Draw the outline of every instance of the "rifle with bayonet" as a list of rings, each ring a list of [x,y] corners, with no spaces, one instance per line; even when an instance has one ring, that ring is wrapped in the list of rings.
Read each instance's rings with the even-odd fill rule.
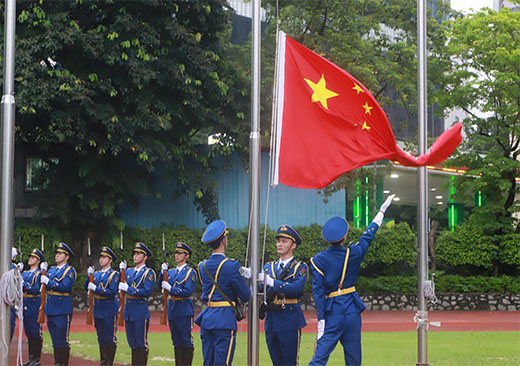
[[[93,309],[94,297],[94,293],[92,290],[88,290],[89,298],[89,303],[87,312],[86,323],[88,325],[92,325],[93,323]],[[89,265],[91,268],[93,264],[92,259],[91,246],[90,242],[90,238],[88,238],[87,241],[88,247],[88,251]],[[93,283],[94,281],[94,277],[93,273],[89,273],[89,283]]]
[[[45,314],[44,310],[46,302],[46,285],[42,283],[41,288],[41,304],[39,310],[37,322],[42,324],[45,323]],[[44,241],[44,234],[42,234],[41,239],[41,250],[43,255],[45,256]],[[46,270],[42,270],[41,273],[42,276],[46,276]]]
[[[124,315],[125,297],[125,293],[124,291],[120,291],[120,306],[118,312],[118,326],[123,326],[124,324]],[[120,235],[120,244],[121,256],[121,260],[124,261],[123,239],[123,235],[121,230]],[[120,269],[120,283],[126,281],[126,274],[125,269]]]
[[[167,316],[168,298],[169,292],[165,289],[163,289],[163,307],[160,322],[161,325],[166,325],[167,323]],[[165,238],[163,233],[162,238],[162,246],[164,263],[166,263],[167,258],[166,257]],[[167,281],[168,279],[167,270],[163,271],[163,276],[162,281]]]

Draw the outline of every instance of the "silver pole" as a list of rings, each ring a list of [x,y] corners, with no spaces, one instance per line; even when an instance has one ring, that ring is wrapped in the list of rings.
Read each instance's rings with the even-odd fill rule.
[[[428,318],[427,305],[423,290],[424,284],[427,278],[428,272],[427,230],[428,214],[428,197],[427,193],[428,181],[427,171],[426,167],[420,167],[417,173],[418,191],[418,211],[417,215],[418,219],[418,255],[417,259],[418,271],[418,305],[416,317],[417,323],[418,354],[417,365],[429,365],[427,358],[427,336]],[[419,129],[418,156],[422,155],[426,152],[427,122],[427,53],[426,12],[426,0],[418,0],[417,4],[418,20],[418,33],[417,37],[418,47],[418,121]]]
[[[253,0],[252,27],[252,68],[251,77],[252,81],[251,90],[251,123],[250,146],[250,221],[249,225],[250,229],[250,258],[249,262],[252,275],[250,281],[252,289],[252,298],[249,304],[248,317],[248,365],[254,366],[259,364],[259,349],[258,345],[259,341],[258,292],[257,275],[259,271],[260,214],[260,154],[261,150],[260,127],[260,78],[261,56],[261,25],[260,20],[261,0]]]
[[[4,45],[4,83],[2,100],[1,135],[2,133],[1,164],[1,179],[0,246],[0,276],[10,270],[11,249],[13,242],[13,219],[14,207],[13,183],[14,177],[13,173],[14,165],[14,129],[15,107],[14,89],[15,39],[16,0],[5,0],[5,11],[4,32],[5,36]],[[10,334],[10,310],[5,304],[1,304],[4,308],[4,313],[8,316],[2,323],[2,335],[4,340],[9,344]],[[2,351],[0,355],[0,365],[9,365],[9,349]]]

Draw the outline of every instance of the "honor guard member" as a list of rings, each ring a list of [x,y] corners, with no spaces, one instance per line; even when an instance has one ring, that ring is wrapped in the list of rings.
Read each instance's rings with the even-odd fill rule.
[[[379,212],[356,244],[345,245],[348,229],[348,222],[343,217],[334,217],[328,220],[323,227],[322,234],[325,241],[331,243],[330,247],[311,258],[312,284],[318,319],[318,332],[314,355],[309,365],[325,365],[339,340],[343,346],[344,352],[345,365],[361,365],[361,313],[366,307],[356,291],[354,286],[357,279],[361,263],[378,229],[382,223],[385,212],[395,195],[390,195],[381,207]]]
[[[237,327],[236,315],[232,307],[238,298],[248,302],[251,296],[251,292],[245,278],[240,273],[241,266],[239,262],[226,258],[225,253],[228,243],[226,225],[224,221],[218,220],[211,223],[206,229],[201,240],[213,249],[210,258],[200,263],[198,269],[202,285],[202,300],[208,304],[194,321],[201,329],[200,333],[202,344],[203,357],[205,366],[231,365],[234,353]]]
[[[177,267],[167,272],[167,281],[162,281],[162,276],[160,276],[161,288],[166,289],[169,293],[168,310],[168,319],[172,341],[174,348],[176,365],[191,365],[194,353],[193,336],[192,336],[194,312],[193,301],[191,297],[195,288],[197,277],[196,271],[188,266],[186,262],[192,253],[191,249],[186,243],[178,242],[175,248],[175,259]],[[163,262],[162,271],[168,270],[168,265]]]
[[[69,259],[73,257],[74,253],[66,243],[59,243],[55,256],[56,266],[50,268],[46,276],[41,275],[40,282],[47,285],[47,298],[45,308],[45,313],[47,317],[47,326],[52,339],[54,351],[55,365],[68,365],[70,351],[69,340],[69,333],[73,310],[72,301],[70,295],[71,291],[76,279],[76,272],[74,268],[68,264]]]
[[[44,261],[44,255],[40,250],[35,248],[31,252],[28,260],[29,270],[22,272],[23,282],[23,322],[25,333],[28,339],[28,344],[29,360],[22,366],[39,366],[42,346],[43,341],[41,324],[37,322],[39,310],[41,303],[41,292],[40,290],[41,284],[40,280],[41,274],[39,267],[40,263]]]
[[[152,255],[149,249],[142,243],[136,243],[133,250],[133,261],[136,267],[126,271],[126,282],[119,282],[119,290],[127,292],[124,313],[127,340],[129,345],[132,350],[132,365],[146,365],[147,363],[149,349],[147,339],[150,320],[150,314],[147,302],[148,297],[152,294],[156,281],[156,275],[154,271],[146,266],[146,260]],[[120,270],[126,269],[126,263],[121,261]]]
[[[94,267],[90,266],[87,271],[88,275],[93,274],[94,279],[92,283],[89,282],[89,275],[85,282],[85,288],[94,292],[94,299],[93,316],[99,345],[101,365],[113,365],[117,344],[117,339],[116,335],[117,329],[117,317],[119,306],[119,302],[117,298],[119,279],[119,272],[111,268],[111,264],[118,259],[115,254],[109,247],[103,246],[100,252],[99,263],[101,267],[101,271],[94,272]]]
[[[294,250],[302,241],[298,232],[289,225],[283,225],[278,228],[277,235],[277,253],[281,256],[278,261],[265,264],[263,273],[259,273],[258,283],[265,283],[268,287],[267,306],[264,325],[267,346],[274,366],[289,366],[298,364],[298,354],[301,336],[301,329],[307,325],[301,308],[298,301],[304,292],[304,288],[308,278],[308,269],[306,264],[295,259],[293,255]]]

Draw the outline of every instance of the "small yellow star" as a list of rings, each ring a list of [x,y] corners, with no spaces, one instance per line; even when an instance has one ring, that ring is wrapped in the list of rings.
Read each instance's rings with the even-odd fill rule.
[[[359,95],[360,92],[363,92],[364,93],[363,89],[356,83],[354,83],[355,85],[352,89],[356,90],[358,95]]]
[[[367,114],[371,115],[371,114],[370,110],[374,107],[370,107],[366,101],[365,105],[363,105],[363,108],[365,108],[365,114]]]
[[[363,122],[362,130],[365,129],[370,130],[371,128],[372,127],[368,126],[366,121]]]
[[[320,102],[324,108],[328,110],[327,99],[340,95],[326,88],[326,83],[323,73],[320,79],[317,84],[309,80],[304,78],[304,79],[314,92],[312,95],[312,102]]]

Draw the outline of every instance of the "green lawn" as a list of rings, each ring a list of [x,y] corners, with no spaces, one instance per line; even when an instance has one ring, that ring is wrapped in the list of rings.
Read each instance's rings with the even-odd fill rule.
[[[428,360],[431,366],[469,366],[520,365],[520,332],[429,332],[428,337]],[[415,365],[417,358],[416,332],[401,332],[397,333],[375,332],[362,333],[363,353],[363,365],[370,366],[392,366]],[[170,340],[169,333],[149,333],[150,350],[149,365],[164,365],[173,361],[173,347]],[[95,333],[71,333],[72,352],[74,356],[95,360],[99,360],[98,348]],[[301,343],[300,356],[300,365],[307,365],[312,358],[315,334],[303,334]],[[233,365],[243,366],[247,364],[247,333],[240,333],[237,339],[237,348]],[[130,363],[130,350],[127,344],[125,333],[118,333],[119,343],[115,362]],[[260,365],[271,365],[265,341],[263,332],[260,336]],[[195,355],[193,365],[202,365],[202,356],[199,333],[194,333]],[[341,344],[330,357],[328,365],[344,365]],[[45,333],[44,352],[52,352],[48,333]]]

